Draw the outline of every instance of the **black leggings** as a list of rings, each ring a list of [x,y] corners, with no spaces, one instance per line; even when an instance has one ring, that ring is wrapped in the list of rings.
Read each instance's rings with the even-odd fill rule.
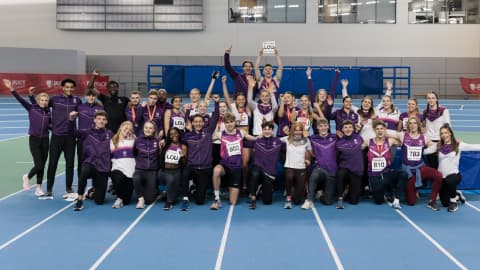
[[[76,142],[74,137],[70,135],[68,136],[62,136],[52,135],[51,140],[49,154],[49,161],[47,173],[47,192],[52,192],[53,187],[57,168],[59,159],[62,152],[63,152],[66,164],[66,192],[72,192],[73,176],[74,166],[75,152],[75,148]]]
[[[250,195],[256,195],[257,190],[260,184],[262,185],[262,200],[264,204],[271,204],[272,202],[273,184],[275,180],[275,177],[270,175],[265,174],[264,170],[254,165],[250,172],[249,184],[248,186]]]
[[[85,192],[85,190],[87,183],[87,179],[91,178],[93,186],[95,190],[94,195],[94,200],[96,204],[103,204],[105,200],[106,192],[108,181],[108,172],[100,172],[95,169],[95,167],[89,164],[82,164],[81,173],[80,177],[78,181],[78,194],[82,196]]]
[[[182,172],[180,168],[176,169],[160,169],[158,172],[158,178],[160,185],[165,185],[166,187],[167,197],[167,201],[175,204],[178,193],[181,181],[181,174]]]
[[[333,202],[333,195],[334,197],[336,179],[334,174],[330,174],[324,169],[319,167],[315,167],[312,172],[308,184],[308,188],[307,199],[313,202],[316,189],[317,190],[318,186],[322,186],[324,191],[323,195],[319,200],[326,205],[331,205]]]
[[[48,156],[49,146],[49,137],[43,137],[29,136],[29,146],[32,157],[33,158],[34,166],[27,175],[30,180],[35,174],[37,177],[37,181],[36,183],[41,185],[43,180],[45,164]]]
[[[110,173],[110,176],[115,187],[117,196],[118,198],[122,199],[124,205],[128,205],[131,201],[133,190],[133,183],[132,178],[129,178],[122,173],[122,172],[118,170],[115,170]]]
[[[458,185],[461,181],[462,179],[461,175],[458,173],[456,174],[451,174],[447,176],[448,177],[442,179],[442,185],[439,194],[442,205],[446,207],[448,206],[450,202],[450,198],[455,198],[456,196],[456,190]]]
[[[292,199],[294,204],[300,204],[304,200],[305,196],[306,173],[306,169],[301,169],[285,168],[285,187],[287,196],[292,196],[292,189],[295,185],[294,195],[293,193]]]
[[[143,197],[146,204],[152,204],[155,199],[157,192],[157,170],[146,170],[136,169],[132,178],[135,191],[138,197]]]
[[[360,196],[361,186],[362,180],[362,176],[357,175],[347,169],[343,168],[339,168],[337,172],[337,196],[342,197],[345,190],[345,186],[348,181],[349,185],[349,202],[352,204],[358,204]]]
[[[197,169],[186,166],[183,170],[182,176],[181,191],[181,197],[187,197],[189,193],[189,180],[192,179],[195,184],[196,188],[195,201],[199,206],[205,203],[206,192],[208,184],[211,182],[212,176],[212,168],[201,169]]]

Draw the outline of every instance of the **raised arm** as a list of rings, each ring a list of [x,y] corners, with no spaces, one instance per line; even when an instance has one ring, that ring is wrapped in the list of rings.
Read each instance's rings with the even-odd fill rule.
[[[211,93],[212,93],[215,82],[218,78],[220,73],[218,71],[214,71],[212,74],[211,80],[204,98],[205,102],[208,104],[211,98]]]
[[[341,80],[342,90],[342,98],[346,98],[344,97],[349,96],[348,93],[347,87],[349,83],[347,79],[343,79]]]
[[[99,70],[98,72],[95,68],[92,73],[92,75],[89,81],[88,80],[87,89],[94,89],[94,85],[96,78],[96,77],[100,75]]]
[[[212,114],[211,119],[209,120],[206,128],[208,133],[212,134],[214,131],[217,125],[219,117],[219,99],[218,95],[214,95],[213,98],[214,102],[215,100],[214,110]]]
[[[222,76],[222,85],[224,97],[227,104],[229,108],[231,107],[232,101],[229,94],[227,85],[226,82],[227,78],[224,74],[224,76]]]
[[[171,113],[171,109],[169,109],[165,111],[163,119],[164,121],[164,134],[168,134],[168,131],[170,127],[170,121]]]
[[[227,71],[232,78],[238,76],[238,74],[233,68],[231,65],[230,60],[230,55],[232,48],[231,46],[225,50],[224,59],[224,65]]]
[[[280,97],[280,102],[278,110],[278,117],[281,118],[284,116],[284,105],[283,94],[281,94]]]
[[[253,88],[255,87],[256,81],[251,77],[249,77],[247,78],[248,82],[248,86],[247,99],[249,106],[252,110],[256,109],[257,105],[257,104],[253,99]]]
[[[279,84],[281,80],[283,73],[283,64],[281,60],[277,46],[274,50],[275,52],[277,63],[278,68],[277,69],[276,74],[274,78],[277,82]]]
[[[12,94],[23,107],[28,111],[31,107],[32,105],[25,101],[15,90],[10,80],[4,79],[3,78],[3,83],[6,88],[9,89]],[[30,87],[29,89],[29,93],[31,88],[32,90],[36,87]]]
[[[260,82],[261,82],[262,79],[260,69],[260,64],[261,58],[263,54],[263,48],[260,48],[258,52],[258,55],[255,62],[254,66],[255,76],[257,81]]]

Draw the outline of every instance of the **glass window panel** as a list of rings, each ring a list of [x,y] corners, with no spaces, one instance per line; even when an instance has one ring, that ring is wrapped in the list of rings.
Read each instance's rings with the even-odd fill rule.
[[[319,12],[318,19],[319,23],[368,23],[372,24],[379,23],[396,23],[396,0],[318,0],[318,8]]]
[[[229,0],[228,20],[232,23],[306,23],[306,0]]]
[[[408,4],[409,23],[414,24],[479,24],[480,22],[479,10],[480,4],[480,0],[410,0]]]

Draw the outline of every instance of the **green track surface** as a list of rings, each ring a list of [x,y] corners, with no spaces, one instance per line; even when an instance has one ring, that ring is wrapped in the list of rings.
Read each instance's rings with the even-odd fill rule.
[[[30,170],[33,164],[28,145],[28,137],[19,138],[5,141],[0,141],[1,156],[0,157],[0,170],[1,174],[0,181],[0,198],[18,191],[22,189],[22,176]],[[476,132],[456,132],[457,139],[461,140],[467,143],[480,143],[480,133]],[[63,155],[60,159],[57,175],[65,171],[64,170]],[[36,182],[36,177],[30,181],[33,186]],[[45,167],[45,171],[44,180],[46,180],[46,170],[48,163]]]
[[[0,198],[1,198],[18,191],[22,189],[22,176],[30,170],[33,166],[33,161],[29,149],[28,136],[5,141],[0,141],[0,173]],[[60,158],[57,174],[64,172],[63,154]],[[46,163],[44,175],[44,182],[46,183],[47,164]],[[34,186],[36,183],[36,176],[29,182]]]

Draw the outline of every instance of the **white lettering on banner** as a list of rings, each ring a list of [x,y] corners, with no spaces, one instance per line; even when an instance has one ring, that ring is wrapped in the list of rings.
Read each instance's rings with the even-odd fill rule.
[[[55,80],[46,80],[45,82],[48,88],[62,87],[61,86],[61,82],[63,81]]]
[[[26,80],[11,80],[12,86],[15,88],[25,88],[26,86]]]
[[[180,117],[173,117],[173,127],[175,127],[181,130],[184,130],[185,128],[185,122],[184,118]]]
[[[407,160],[412,161],[417,161],[421,160],[422,156],[422,147],[419,147],[407,146]]]
[[[165,156],[165,163],[174,164],[178,164],[181,157],[179,151],[177,150],[167,150]]]
[[[274,54],[275,52],[276,45],[275,41],[265,41],[262,43],[263,53],[266,54]]]
[[[380,172],[384,170],[386,168],[387,164],[386,159],[383,157],[374,157],[372,160],[372,172]]]
[[[226,144],[228,155],[229,156],[241,155],[241,148],[240,141],[237,141],[233,142],[227,142]]]

